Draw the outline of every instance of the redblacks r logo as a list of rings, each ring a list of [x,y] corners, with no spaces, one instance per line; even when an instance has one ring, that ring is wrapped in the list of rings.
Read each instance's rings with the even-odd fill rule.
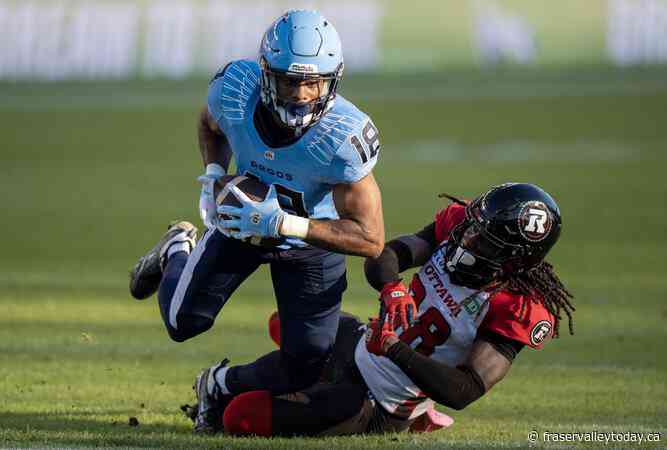
[[[546,320],[542,320],[535,325],[531,331],[530,337],[531,343],[535,346],[542,344],[547,337],[551,334],[552,326],[550,322]]]
[[[553,221],[550,212],[544,203],[537,201],[525,203],[519,215],[519,229],[523,237],[530,241],[537,242],[542,240],[548,236],[552,226]]]

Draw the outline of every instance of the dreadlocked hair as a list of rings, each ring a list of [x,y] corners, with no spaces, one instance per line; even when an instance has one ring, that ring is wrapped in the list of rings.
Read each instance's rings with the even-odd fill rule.
[[[530,297],[534,303],[542,303],[547,310],[555,317],[554,331],[553,336],[558,338],[560,321],[562,319],[561,312],[564,311],[568,318],[569,334],[574,335],[574,320],[572,314],[576,309],[572,302],[573,296],[567,289],[559,278],[551,264],[546,260],[529,270],[512,273],[502,286],[513,293]],[[523,302],[520,315],[524,313],[526,303]]]
[[[440,198],[446,198],[452,202],[458,204],[462,206],[467,206],[468,203],[465,201],[446,193],[442,193],[437,196]]]

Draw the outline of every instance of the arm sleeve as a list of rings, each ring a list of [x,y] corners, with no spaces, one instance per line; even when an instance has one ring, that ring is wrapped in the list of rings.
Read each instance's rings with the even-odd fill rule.
[[[388,349],[386,356],[398,366],[417,386],[427,396],[438,403],[457,410],[462,409],[485,394],[485,388],[482,380],[475,370],[465,365],[454,368],[449,367],[426,356],[419,354],[403,342],[399,341]]]
[[[380,291],[386,283],[400,280],[399,274],[408,269],[415,266],[416,255],[410,245],[410,240],[398,238],[387,243],[380,256],[374,259],[369,257],[365,263],[365,273],[368,283],[375,289]],[[437,245],[435,242],[435,225],[433,222],[410,238],[414,239],[414,236],[428,242],[432,249]]]
[[[386,283],[400,280],[399,274],[400,272],[400,258],[398,253],[393,249],[391,245],[394,241],[392,241],[385,246],[381,254],[376,259],[367,258],[364,265],[365,275],[368,282],[376,291],[381,291]]]
[[[436,234],[435,232],[436,226],[435,222],[433,222],[426,226],[420,231],[416,233],[416,237],[417,236],[430,244],[431,248],[435,248],[438,246],[438,242],[436,238]]]
[[[497,333],[487,330],[483,330],[478,334],[478,338],[489,343],[501,354],[508,359],[512,363],[524,346],[524,344],[515,340],[506,337]]]

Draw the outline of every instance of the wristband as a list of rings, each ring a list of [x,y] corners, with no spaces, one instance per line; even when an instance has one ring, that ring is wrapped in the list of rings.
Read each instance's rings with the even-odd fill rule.
[[[206,175],[212,175],[218,178],[223,176],[227,174],[226,173],[225,169],[219,164],[215,163],[210,163],[206,165]]]
[[[309,219],[302,217],[290,214],[286,214],[283,218],[282,223],[280,226],[279,231],[280,234],[287,237],[292,237],[302,239],[306,238],[308,233],[309,225]]]

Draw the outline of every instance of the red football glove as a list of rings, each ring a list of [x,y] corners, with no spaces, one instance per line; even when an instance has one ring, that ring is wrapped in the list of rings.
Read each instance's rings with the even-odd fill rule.
[[[378,319],[370,319],[366,333],[366,346],[368,351],[379,356],[384,356],[385,354],[384,347],[387,340],[392,337],[398,338],[393,329],[391,322],[386,321],[382,321]]]
[[[414,321],[415,315],[417,308],[414,300],[403,283],[400,281],[386,283],[380,293],[380,300],[381,304],[379,317],[385,321],[390,323],[396,328],[400,326],[404,332]]]

